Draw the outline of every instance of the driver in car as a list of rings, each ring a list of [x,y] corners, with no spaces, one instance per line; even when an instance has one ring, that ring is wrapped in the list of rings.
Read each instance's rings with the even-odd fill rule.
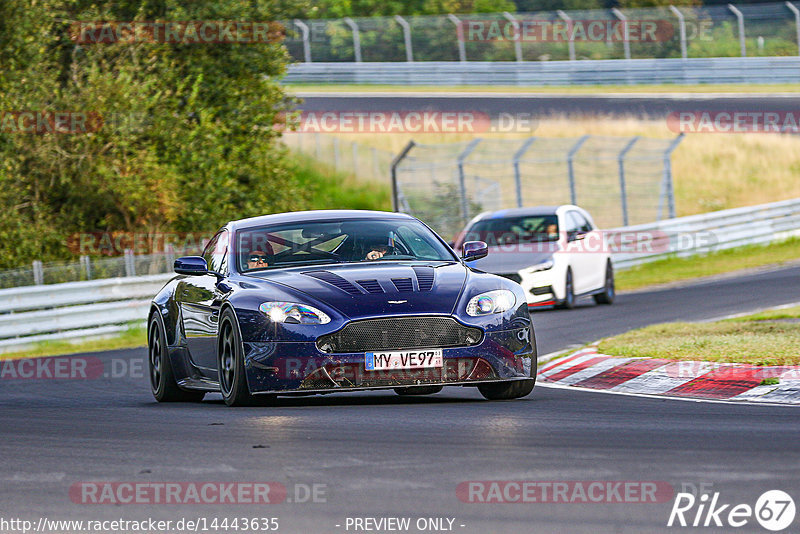
[[[249,255],[248,254],[247,265],[248,269],[258,269],[268,267],[273,251],[270,244],[266,242],[265,246],[257,248],[251,251]]]
[[[373,240],[370,244],[369,248],[371,249],[366,255],[365,260],[377,260],[383,257],[387,254],[391,254],[394,249],[394,240],[391,238],[383,238],[378,240]]]

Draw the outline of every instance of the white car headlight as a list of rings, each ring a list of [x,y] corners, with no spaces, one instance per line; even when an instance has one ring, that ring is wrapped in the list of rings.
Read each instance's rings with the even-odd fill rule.
[[[530,268],[528,272],[532,273],[551,269],[554,265],[554,261],[551,259],[549,259],[544,261],[537,264]]]
[[[259,310],[276,323],[297,324],[326,324],[331,321],[330,317],[319,309],[303,304],[287,302],[265,302],[259,306]]]
[[[481,316],[496,313],[500,313],[511,309],[516,303],[516,298],[513,292],[506,290],[495,290],[477,295],[470,300],[466,308],[467,314],[471,316]]]

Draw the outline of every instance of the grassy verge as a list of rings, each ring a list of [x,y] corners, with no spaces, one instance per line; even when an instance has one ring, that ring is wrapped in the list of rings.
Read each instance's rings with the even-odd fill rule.
[[[391,210],[391,191],[389,185],[384,183],[360,181],[349,175],[335,172],[330,166],[303,155],[295,153],[293,171],[308,193],[309,209],[354,209]]]
[[[405,86],[391,85],[344,84],[340,85],[326,84],[292,84],[285,86],[290,93],[303,92],[382,92],[386,91],[397,92],[441,93],[452,92],[495,92],[520,93],[597,94],[608,93],[708,93],[712,92],[727,93],[759,93],[796,92],[800,91],[800,84],[702,84],[681,85],[675,84],[631,85],[558,86],[511,86],[495,85],[489,86],[479,85],[428,86],[424,85]]]
[[[800,307],[758,313],[750,316],[709,323],[670,323],[650,326],[603,340],[598,347],[602,354],[625,357],[646,357],[682,360],[739,363],[758,365],[800,365],[800,323],[779,322],[774,319],[800,318]]]
[[[779,264],[800,259],[800,238],[794,238],[769,245],[753,245],[715,252],[704,255],[685,258],[672,257],[618,272],[616,276],[616,284],[619,291],[631,290],[645,287],[731,272],[743,269]]]
[[[66,341],[47,341],[38,343],[32,348],[25,351],[0,354],[0,360],[31,358],[84,353],[140,347],[146,346],[146,329],[142,327],[132,327],[118,335],[73,343]]]

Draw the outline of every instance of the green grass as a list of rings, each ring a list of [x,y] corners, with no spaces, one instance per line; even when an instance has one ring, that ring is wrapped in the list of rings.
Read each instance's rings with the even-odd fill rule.
[[[800,306],[793,306],[795,307],[783,308],[779,308],[767,310],[735,319],[730,319],[730,321],[740,321],[742,320],[755,321],[789,319],[796,319],[800,318]]]
[[[309,209],[361,209],[391,211],[391,190],[388,184],[360,181],[349,175],[334,171],[330,166],[303,155],[295,153],[293,157],[295,161],[292,171],[308,193]]]
[[[73,343],[65,341],[47,341],[38,343],[32,348],[26,351],[5,353],[0,354],[0,360],[32,358],[102,351],[142,347],[146,346],[146,329],[142,327],[132,327],[115,336]]]
[[[598,352],[612,356],[660,358],[664,359],[737,363],[746,363],[756,365],[800,365],[800,324],[738,319],[707,323],[669,323],[650,326],[600,341]]]
[[[631,85],[559,86],[542,86],[464,85],[442,86],[415,85],[411,86],[393,85],[347,84],[291,84],[285,86],[289,92],[380,92],[384,91],[399,92],[439,93],[450,92],[489,92],[587,94],[616,92],[627,93],[707,93],[711,92],[730,93],[757,93],[796,92],[800,91],[800,84],[777,83],[779,84],[698,84],[684,85],[674,84]]]
[[[781,264],[800,259],[800,238],[794,238],[765,246],[761,245],[747,246],[715,252],[704,255],[685,258],[672,257],[618,272],[616,276],[617,289],[622,291],[642,288],[655,285],[681,281],[736,271],[742,269]]]

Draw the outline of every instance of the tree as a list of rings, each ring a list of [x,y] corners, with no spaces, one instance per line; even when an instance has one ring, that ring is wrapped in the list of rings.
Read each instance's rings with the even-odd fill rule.
[[[277,37],[266,43],[119,42],[86,44],[76,40],[76,21],[270,21],[283,18],[294,6],[285,0],[234,0],[198,2],[175,0],[116,1],[105,4],[83,0],[21,0],[0,4],[0,108],[4,120],[0,133],[0,208],[5,213],[0,223],[0,267],[15,266],[33,259],[62,259],[69,255],[70,235],[98,231],[126,232],[209,231],[229,219],[304,206],[307,195],[294,180],[279,141],[280,132],[273,127],[293,105],[278,84],[289,60]],[[78,120],[78,128],[68,133],[49,133],[44,127],[25,132],[22,111],[35,113],[44,123],[61,113]]]

